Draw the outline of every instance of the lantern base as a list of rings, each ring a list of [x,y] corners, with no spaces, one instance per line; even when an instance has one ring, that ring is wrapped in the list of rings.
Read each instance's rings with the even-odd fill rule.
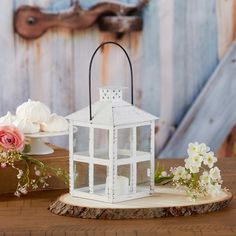
[[[65,216],[70,216],[87,219],[146,219],[173,216],[182,216],[200,214],[216,211],[220,210],[228,206],[228,205],[232,199],[232,195],[230,192],[222,191],[219,196],[214,197],[207,197],[199,199],[193,202],[185,193],[183,190],[178,190],[169,186],[159,186],[155,188],[155,192],[152,196],[113,204],[109,203],[100,202],[83,198],[73,197],[69,194],[65,194],[61,196],[53,203],[49,207],[50,211],[55,214]]]

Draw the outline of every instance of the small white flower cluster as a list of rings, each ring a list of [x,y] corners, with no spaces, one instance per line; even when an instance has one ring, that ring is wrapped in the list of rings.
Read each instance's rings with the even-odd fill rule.
[[[17,177],[17,179],[21,179],[24,173],[23,170],[17,168],[18,172]]]
[[[53,174],[59,178],[67,185],[69,181],[69,177],[67,171],[63,170],[64,169],[49,166],[37,159],[35,159],[20,152],[15,150],[11,150],[5,151],[0,148],[0,169],[7,168],[11,168],[15,170],[17,174],[16,173],[17,184],[15,193],[15,196],[19,197],[28,193],[29,190],[35,190],[40,187],[45,188],[49,186],[49,180]],[[14,163],[19,163],[17,162],[22,162],[24,167],[21,169]]]
[[[218,161],[214,154],[206,144],[202,143],[200,144],[196,142],[194,143],[189,143],[187,152],[189,157],[185,161],[185,167],[181,166],[170,169],[171,173],[173,182],[175,186],[185,186],[188,194],[194,199],[200,197],[209,195],[214,196],[218,195],[221,191],[222,180],[219,168],[213,165]]]
[[[213,152],[211,152],[209,147],[205,146],[207,145],[203,143],[200,144],[196,142],[194,143],[190,143],[188,146],[188,151],[187,149],[188,157],[185,161],[185,166],[186,168],[191,170],[192,173],[198,173],[199,171],[200,166],[201,168],[202,163],[210,168],[212,168],[215,162],[217,162],[217,158],[215,157]]]
[[[6,168],[8,163],[8,159],[7,152],[3,151],[0,151],[0,167],[2,168]]]
[[[15,196],[20,197],[22,193],[23,195],[24,193],[24,195],[28,193],[27,188],[29,187],[26,185],[24,186],[22,186],[18,188],[14,194]]]

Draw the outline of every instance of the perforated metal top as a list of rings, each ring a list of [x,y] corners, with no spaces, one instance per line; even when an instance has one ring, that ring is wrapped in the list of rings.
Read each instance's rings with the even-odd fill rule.
[[[102,88],[98,89],[100,90],[100,101],[117,101],[122,100],[122,98],[123,92],[122,94],[122,89],[118,88]]]

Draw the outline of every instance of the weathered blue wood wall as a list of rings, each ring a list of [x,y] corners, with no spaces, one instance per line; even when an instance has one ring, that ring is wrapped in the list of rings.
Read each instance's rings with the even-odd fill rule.
[[[140,107],[152,113],[161,117],[158,127],[156,146],[158,152],[164,148],[203,87],[216,67],[235,36],[234,22],[235,6],[235,0],[151,0],[144,12],[144,28],[142,32],[129,34],[118,40],[128,51],[132,59],[135,75],[135,104]],[[40,100],[50,106],[52,111],[64,115],[80,109],[88,104],[88,64],[92,53],[101,42],[108,40],[116,40],[113,34],[100,32],[96,26],[86,30],[73,32],[66,29],[54,29],[49,31],[42,37],[36,40],[27,41],[14,34],[13,25],[13,14],[15,9],[24,4],[35,5],[53,11],[61,11],[71,6],[76,1],[64,0],[0,0],[0,82],[1,86],[0,101],[0,115],[4,115],[9,110],[13,112],[18,105],[30,98]],[[97,55],[93,69],[94,89],[93,87],[94,101],[98,98],[97,87],[105,85],[118,85],[129,86],[129,73],[126,59],[117,48],[107,47],[103,52]],[[99,0],[80,0],[82,7],[87,8]],[[59,143],[66,145],[67,141],[60,138]],[[137,0],[124,0],[121,2],[136,2]],[[129,99],[128,92],[125,99]]]

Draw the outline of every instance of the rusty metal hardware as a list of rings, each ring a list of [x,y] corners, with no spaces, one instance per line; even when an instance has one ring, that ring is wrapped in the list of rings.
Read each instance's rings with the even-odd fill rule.
[[[79,30],[88,28],[98,23],[100,30],[105,31],[111,32],[119,34],[123,34],[127,32],[136,31],[141,31],[143,24],[141,16],[138,14],[144,7],[148,2],[148,0],[140,0],[136,5],[115,3],[113,2],[106,2],[98,3],[87,10],[82,9],[78,3],[69,9],[69,10],[58,13],[45,12],[41,9],[37,7],[27,6],[22,6],[16,10],[14,18],[14,22],[15,32],[24,38],[29,39],[34,39],[39,37],[43,35],[48,29],[58,27],[64,27],[68,28],[72,30]]]

